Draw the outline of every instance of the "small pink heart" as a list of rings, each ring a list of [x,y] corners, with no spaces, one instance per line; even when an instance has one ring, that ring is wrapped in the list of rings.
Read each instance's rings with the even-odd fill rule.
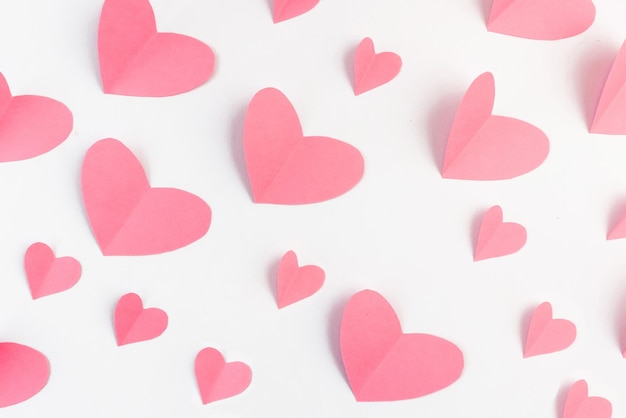
[[[595,7],[591,0],[493,0],[487,26],[488,31],[519,37],[538,40],[556,40],[570,37],[580,34],[589,28],[595,19]]]
[[[221,353],[217,350],[211,347],[207,347],[200,351],[197,356],[195,362],[195,373],[203,404],[205,404],[237,395],[244,391],[250,384],[252,377],[251,369],[245,363],[239,362],[226,363]]]
[[[258,92],[251,101],[247,110],[244,123],[243,142],[246,164],[254,201],[260,203],[287,204],[291,205],[312,203],[328,200],[347,192],[362,179],[364,168],[363,157],[357,149],[346,143],[327,137],[304,137],[298,116],[288,99],[277,89],[267,88]]]
[[[358,95],[382,85],[390,81],[396,77],[401,69],[402,63],[400,56],[392,52],[383,52],[376,54],[373,42],[370,38],[366,37],[360,43],[357,48],[354,63],[354,94]]]
[[[128,293],[121,297],[116,306],[114,316],[114,323],[117,345],[119,346],[153,339],[161,335],[167,327],[168,323],[168,316],[163,310],[156,308],[152,308],[144,309],[141,298],[136,293]]]
[[[29,286],[32,298],[37,299],[41,297],[64,291],[74,286],[80,278],[82,270],[79,262],[75,259],[71,257],[66,257],[56,258],[49,246],[44,243],[38,242],[31,245],[27,250],[24,259],[24,265]]]
[[[603,88],[596,110],[595,115],[589,130],[592,133],[608,134],[619,135],[626,134],[626,47],[626,40],[622,45],[616,57]]]
[[[132,96],[148,96],[152,97],[169,96],[189,91],[206,82],[212,74],[214,65],[214,55],[209,47],[196,39],[181,34],[157,32],[154,13],[148,0],[106,0],[102,8],[98,31],[98,50],[102,83],[104,93]]]
[[[127,147],[118,141],[110,138],[101,140],[90,147],[83,162],[81,177],[83,199],[92,230],[103,255],[141,255],[156,254],[174,250],[190,244],[205,235],[211,223],[211,211],[208,205],[196,195],[178,189],[166,188],[151,188],[141,164]]]
[[[313,265],[308,265],[299,267],[296,254],[292,251],[288,251],[281,259],[278,271],[277,288],[277,304],[279,309],[299,301],[316,293],[324,283],[325,275],[324,271],[320,267]]]
[[[549,140],[543,132],[534,126],[513,118],[492,115],[495,93],[494,79],[491,73],[484,73],[473,82],[465,94],[454,118],[448,139],[442,170],[442,177],[447,178],[473,180],[490,180],[509,179],[526,173],[538,167],[547,157],[549,150]]]
[[[0,342],[0,408],[17,404],[27,400],[43,389],[46,385],[48,381],[50,373],[50,367],[47,357],[40,352],[28,346],[10,342]]]
[[[569,347],[575,341],[576,335],[576,328],[574,324],[566,319],[552,319],[552,305],[548,302],[544,302],[537,307],[532,316],[529,326],[523,356],[526,358],[533,356],[561,351]]]
[[[399,321],[393,309],[381,295],[371,290],[364,290],[352,296],[345,308],[341,324],[340,345],[345,369],[353,393],[357,401],[389,401],[416,398],[438,391],[454,383],[460,376],[464,367],[463,354],[456,345],[444,339],[429,334],[403,334]]]
[[[276,23],[298,16],[307,12],[318,4],[319,0],[274,0],[273,5],[273,21]]]
[[[66,140],[72,131],[73,123],[73,117],[71,111],[62,103],[47,97],[32,95],[12,96],[4,75],[0,74],[0,162],[18,161],[35,157],[51,150]]]
[[[504,224],[502,211],[501,207],[496,205],[490,208],[484,216],[479,229],[474,252],[474,261],[482,260],[511,254],[520,250],[525,245],[527,233],[524,227],[520,224],[508,222]]]
[[[563,411],[562,418],[610,418],[612,414],[612,405],[607,399],[600,397],[588,397],[588,385],[585,380],[579,380],[572,385],[566,399]]]

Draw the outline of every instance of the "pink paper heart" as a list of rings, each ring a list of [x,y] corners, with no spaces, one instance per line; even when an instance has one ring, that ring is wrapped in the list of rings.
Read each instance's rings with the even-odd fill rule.
[[[181,34],[157,32],[153,10],[148,0],[106,0],[102,8],[98,31],[98,49],[103,89],[105,93],[133,96],[148,96],[152,97],[169,96],[189,91],[206,82],[212,74],[214,65],[214,55],[209,47],[196,39]]]
[[[50,247],[44,243],[38,242],[31,245],[27,250],[24,259],[24,265],[29,286],[32,298],[35,299],[45,296],[64,291],[74,286],[80,278],[82,270],[80,263],[75,259],[71,257],[66,257],[56,258]]]
[[[576,328],[574,324],[566,319],[552,319],[552,305],[548,302],[544,302],[537,307],[533,314],[530,322],[523,354],[524,358],[544,354],[560,351],[566,349],[575,341],[576,335]]]
[[[444,158],[442,176],[448,178],[474,180],[488,180],[509,179],[526,173],[538,167],[547,157],[549,150],[549,140],[543,132],[534,126],[516,119],[491,115],[495,96],[494,80],[491,73],[482,73],[471,85],[463,98],[452,123]]]
[[[381,295],[371,290],[364,290],[352,296],[345,308],[342,319],[340,341],[342,357],[347,376],[354,395],[357,401],[387,401],[417,398],[445,388],[455,382],[460,376],[464,367],[463,354],[456,345],[444,339],[429,334],[403,334],[399,321],[393,309]]]
[[[43,389],[46,385],[48,381],[50,373],[50,367],[47,357],[40,352],[28,346],[10,342],[0,342],[0,408],[17,404],[27,400]]]
[[[168,323],[168,316],[163,310],[156,308],[152,308],[144,309],[141,298],[136,293],[128,293],[121,297],[116,306],[114,316],[114,325],[117,344],[119,346],[153,339],[161,335],[167,327]]]
[[[520,250],[524,245],[526,241],[526,230],[522,225],[510,222],[504,223],[501,207],[496,205],[490,208],[483,217],[479,230],[474,251],[474,261],[482,260],[511,254]]]
[[[195,362],[195,373],[203,404],[205,404],[237,395],[244,391],[250,384],[252,377],[251,369],[245,363],[239,362],[226,363],[221,353],[217,350],[211,347],[207,347],[200,351],[197,356]]]
[[[296,17],[309,11],[318,4],[319,0],[274,0],[273,5],[273,21],[276,23]]]
[[[591,0],[493,0],[487,26],[488,31],[519,37],[540,40],[556,40],[570,37],[580,34],[589,28],[595,19],[595,7]]]
[[[8,85],[4,77],[0,72],[0,162],[18,161],[35,157],[51,150],[66,140],[72,131],[73,123],[73,117],[71,111],[62,103],[47,97],[32,95],[12,96]]]
[[[211,211],[208,205],[196,195],[178,189],[166,188],[151,188],[141,165],[132,152],[119,141],[110,138],[98,141],[90,147],[83,162],[81,177],[83,199],[91,227],[103,255],[139,255],[156,254],[174,250],[190,244],[205,235],[209,228],[211,220]]]
[[[288,99],[277,89],[267,88],[258,92],[251,101],[248,107],[244,124],[243,141],[246,164],[254,201],[258,203],[293,204],[307,204],[331,199],[348,191],[361,180],[364,168],[363,158],[357,149],[346,143],[328,137],[304,137],[297,114]]]
[[[589,130],[593,133],[621,135],[626,133],[626,42],[624,42],[621,47],[616,57],[604,86],[596,110],[595,115]]]
[[[600,397],[588,397],[588,385],[585,380],[579,380],[572,385],[566,399],[563,411],[562,418],[610,418],[612,414],[612,405],[607,399]]]
[[[357,47],[354,64],[354,94],[358,95],[382,85],[390,81],[397,76],[401,68],[402,64],[401,58],[396,54],[392,52],[387,52],[375,53],[373,41],[366,36]]]
[[[292,251],[288,251],[281,259],[278,271],[277,288],[278,288],[277,303],[279,309],[299,301],[316,293],[324,283],[325,275],[324,271],[320,267],[313,265],[308,265],[299,267],[296,254]]]

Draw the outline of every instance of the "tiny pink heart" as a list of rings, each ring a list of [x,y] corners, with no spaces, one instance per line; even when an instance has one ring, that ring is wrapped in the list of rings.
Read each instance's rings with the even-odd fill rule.
[[[490,208],[483,217],[479,230],[474,251],[474,261],[482,260],[511,254],[520,250],[524,245],[526,241],[526,230],[522,225],[510,222],[503,223],[503,216],[501,207],[496,205]]]
[[[296,254],[292,251],[288,251],[282,258],[279,265],[277,283],[277,304],[279,309],[299,301],[316,293],[324,283],[325,275],[324,271],[320,267],[313,265],[308,265],[299,267]]]
[[[626,134],[626,46],[626,40],[622,45],[615,59],[603,88],[589,132],[594,133],[620,135]],[[622,225],[620,233],[626,234]]]
[[[569,347],[576,340],[576,327],[571,321],[564,319],[553,319],[552,314],[552,305],[548,302],[544,302],[537,307],[532,316],[527,334],[523,357],[526,358],[533,356],[561,351]]]
[[[396,77],[400,71],[402,64],[401,57],[392,52],[383,52],[376,54],[373,42],[370,38],[366,37],[359,44],[356,51],[354,63],[354,94],[358,95],[387,83]]]
[[[563,410],[562,418],[610,418],[612,414],[612,405],[607,399],[600,397],[588,397],[588,386],[585,380],[579,380],[573,384],[568,393]]]
[[[28,346],[10,342],[0,342],[0,408],[17,404],[27,400],[43,389],[46,385],[48,381],[50,373],[50,365],[45,355],[38,351]]]
[[[301,15],[309,11],[319,3],[319,0],[274,0],[273,5],[273,21],[276,23]]]
[[[56,258],[50,247],[44,243],[38,242],[31,245],[27,250],[24,259],[24,266],[32,298],[35,299],[64,291],[74,286],[80,278],[82,270],[80,263],[72,257],[64,257]]]
[[[195,374],[201,397],[203,404],[205,404],[237,395],[244,391],[250,384],[252,377],[251,369],[245,363],[239,362],[226,363],[221,353],[217,350],[211,347],[207,347],[200,351],[197,356],[195,362]]]
[[[168,323],[168,316],[163,310],[156,308],[152,308],[144,309],[141,298],[136,293],[128,293],[120,298],[116,306],[114,316],[114,323],[117,345],[119,346],[153,339],[161,335],[167,327]]]

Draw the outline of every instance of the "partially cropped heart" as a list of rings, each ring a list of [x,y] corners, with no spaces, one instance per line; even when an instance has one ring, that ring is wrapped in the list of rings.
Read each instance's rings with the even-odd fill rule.
[[[607,78],[600,97],[593,120],[589,129],[591,133],[621,135],[626,134],[626,40],[618,52]]]
[[[563,410],[562,418],[610,418],[612,414],[612,405],[607,399],[600,397],[588,397],[588,386],[586,380],[579,380],[573,384],[568,393]]]
[[[464,367],[463,354],[456,345],[442,338],[427,334],[403,334],[399,321],[392,307],[379,293],[369,290],[364,290],[352,296],[345,308],[341,324],[340,346],[345,369],[353,393],[357,401],[389,401],[416,398],[438,391],[454,383],[460,376]]]
[[[525,228],[520,224],[509,222],[503,223],[503,216],[501,206],[493,206],[487,211],[482,220],[476,241],[474,253],[474,261],[477,261],[511,254],[517,252],[525,245],[527,236]]]
[[[205,404],[227,398],[237,395],[244,391],[250,384],[252,377],[251,369],[245,363],[239,362],[226,363],[221,353],[217,350],[211,347],[207,347],[200,351],[197,356],[195,362],[195,374],[201,397],[203,404]]]
[[[527,334],[523,357],[524,358],[563,350],[570,346],[576,339],[576,327],[571,321],[564,319],[552,319],[552,305],[548,302],[544,302],[537,307],[532,316]]]
[[[141,165],[132,152],[119,141],[110,138],[98,141],[90,147],[83,162],[81,177],[83,199],[93,234],[104,255],[141,255],[156,254],[174,250],[190,244],[205,235],[209,228],[211,220],[211,211],[208,205],[197,196],[182,190],[169,188],[151,188]]]
[[[595,7],[591,0],[493,0],[487,26],[488,31],[519,37],[540,40],[556,40],[570,37],[580,34],[589,28],[595,19]]]
[[[400,70],[402,65],[401,58],[396,54],[392,52],[382,52],[377,54],[375,51],[373,41],[366,37],[359,44],[356,51],[354,63],[354,94],[358,95],[375,88],[390,81],[396,77]]]
[[[319,290],[324,283],[325,275],[324,271],[320,267],[313,265],[308,265],[299,267],[296,254],[292,251],[288,251],[282,258],[279,265],[277,283],[277,304],[279,309],[299,301],[310,296]]]
[[[128,293],[121,297],[116,306],[114,316],[114,325],[117,344],[119,346],[153,339],[161,335],[167,327],[168,323],[168,316],[163,310],[156,308],[144,308],[141,298],[136,293]]]
[[[304,137],[297,114],[288,99],[277,89],[267,88],[258,92],[251,101],[247,110],[244,123],[243,142],[246,164],[254,201],[258,203],[293,204],[305,204],[329,200],[346,192],[355,186],[363,177],[364,163],[362,156],[358,150],[349,144],[327,137]]]
[[[27,250],[24,259],[24,266],[32,298],[35,299],[45,296],[64,291],[74,286],[80,278],[82,269],[80,264],[74,257],[66,257],[56,258],[51,248],[44,243],[38,242],[31,245]]]
[[[474,180],[488,180],[509,179],[526,173],[538,167],[547,157],[549,150],[549,140],[543,132],[534,126],[520,120],[507,117],[492,115],[495,93],[494,79],[491,73],[484,73],[473,82],[465,94],[454,118],[448,139],[441,176],[448,178]]]
[[[276,23],[296,17],[309,11],[319,3],[319,0],[274,0],[273,5],[273,21]]]
[[[72,131],[73,123],[73,117],[71,111],[62,103],[47,97],[32,95],[12,96],[4,75],[0,74],[0,162],[5,162],[29,159],[50,151],[66,140]]]
[[[10,342],[0,342],[0,408],[17,404],[27,400],[43,389],[46,385],[48,381],[50,373],[50,365],[45,355],[38,351],[28,346]]]
[[[188,91],[206,82],[212,74],[214,65],[214,55],[209,47],[196,39],[181,34],[157,32],[154,13],[148,0],[105,0],[101,13],[98,31],[98,50],[102,83],[104,92],[113,94],[133,96],[149,96],[154,97],[174,95]]]

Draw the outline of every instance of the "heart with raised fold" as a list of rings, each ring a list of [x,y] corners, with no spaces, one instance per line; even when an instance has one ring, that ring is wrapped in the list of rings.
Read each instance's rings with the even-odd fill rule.
[[[356,51],[354,63],[354,94],[359,95],[382,85],[390,81],[396,77],[400,71],[402,64],[402,60],[396,53],[390,52],[375,53],[373,41],[366,36],[359,44]]]
[[[279,309],[299,301],[314,294],[320,289],[324,282],[325,276],[324,270],[318,266],[312,265],[299,266],[296,254],[292,251],[289,251],[283,255],[279,264],[277,282],[277,304]]]
[[[544,302],[537,307],[532,316],[527,334],[523,358],[560,351],[569,347],[576,340],[576,327],[571,321],[564,319],[553,319],[552,307],[549,302]]]
[[[45,243],[38,242],[31,245],[27,250],[24,259],[24,266],[32,298],[35,299],[64,291],[72,287],[79,281],[82,270],[81,265],[75,258],[67,256],[57,258],[51,248]]]
[[[612,405],[607,399],[600,397],[588,397],[588,386],[586,380],[579,380],[573,384],[568,393],[564,406],[562,418],[610,418],[612,414]]]
[[[205,404],[238,395],[248,387],[252,378],[252,373],[250,367],[246,364],[242,362],[234,362],[226,363],[222,354],[216,348],[208,347],[200,351],[196,357],[195,362],[195,373],[198,386],[203,404]]]
[[[117,344],[119,346],[153,339],[159,336],[166,330],[168,323],[168,316],[164,311],[158,308],[144,308],[140,296],[134,293],[127,293],[119,299],[115,309],[114,318],[114,325]]]
[[[481,223],[476,241],[474,253],[474,261],[482,260],[512,254],[518,251],[525,245],[527,237],[526,229],[522,225],[512,222],[503,222],[503,217],[502,208],[496,205],[490,208],[485,214]]]

